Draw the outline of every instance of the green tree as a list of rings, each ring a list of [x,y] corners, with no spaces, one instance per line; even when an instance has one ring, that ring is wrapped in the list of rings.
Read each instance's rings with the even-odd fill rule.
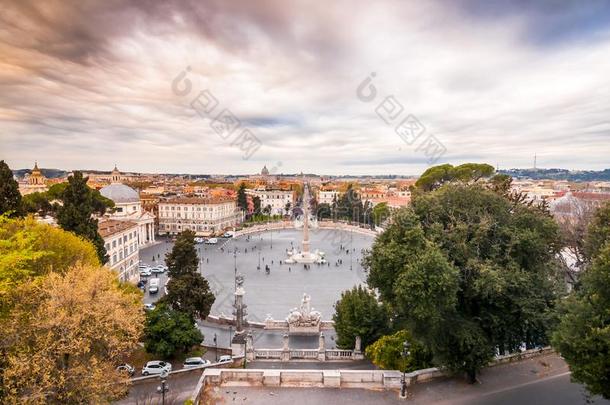
[[[460,181],[446,184],[431,192],[415,194],[411,208],[400,211],[386,231],[378,237],[364,263],[370,269],[369,284],[379,290],[382,299],[392,308],[396,323],[411,331],[416,338],[430,348],[438,365],[467,374],[473,382],[476,372],[490,360],[498,347],[501,353],[517,350],[524,342],[529,347],[548,343],[550,331],[556,321],[556,303],[564,283],[558,276],[556,257],[561,247],[558,227],[551,217],[536,208],[513,204],[509,199],[477,183],[464,184]]]
[[[330,219],[332,216],[332,210],[331,206],[327,203],[322,203],[320,204],[319,204],[316,211],[318,219]]]
[[[0,215],[5,213],[10,216],[13,217],[22,215],[22,198],[18,188],[18,183],[14,178],[11,170],[4,160],[0,160]]]
[[[372,343],[388,331],[389,320],[387,311],[378,301],[374,293],[370,292],[361,286],[357,286],[352,289],[343,292],[340,299],[335,305],[335,312],[333,319],[337,336],[337,347],[345,349],[350,349],[354,348],[356,336],[360,336],[363,348]]]
[[[253,200],[253,215],[257,215],[261,213],[261,200],[259,196],[255,196],[251,199]]]
[[[375,365],[383,369],[412,371],[432,367],[432,353],[422,344],[413,338],[413,336],[406,330],[401,330],[391,335],[385,335],[366,348],[365,354]],[[406,340],[410,345],[409,351],[411,353],[405,359],[403,356],[403,344]]]
[[[419,178],[415,184],[416,188],[425,192],[432,191],[442,186],[443,184],[453,182],[469,183],[476,182],[483,178],[489,178],[495,171],[493,166],[486,164],[466,163],[455,167],[450,164],[445,164],[432,167],[426,170]]]
[[[177,237],[171,252],[167,253],[165,261],[168,268],[168,273],[171,278],[176,278],[182,275],[194,273],[198,271],[198,257],[195,245],[195,232],[191,230],[183,230]]]
[[[239,208],[245,212],[249,211],[248,210],[247,198],[246,191],[246,186],[244,182],[242,182],[239,187],[237,194],[237,205]]]
[[[373,224],[378,226],[388,219],[390,216],[390,209],[386,202],[382,202],[373,207],[372,212],[372,220]]]
[[[192,346],[200,344],[203,340],[203,335],[195,325],[192,318],[189,314],[172,309],[164,304],[160,304],[154,310],[147,312],[146,322],[144,331],[145,337],[145,348],[147,352],[156,354],[164,358],[169,358],[179,353],[188,351]]]
[[[61,197],[62,205],[58,210],[57,221],[61,228],[65,230],[70,231],[88,240],[95,246],[99,259],[101,263],[106,263],[108,259],[105,248],[103,239],[98,232],[98,221],[92,216],[96,209],[92,190],[86,185],[88,178],[83,178],[81,171],[75,171],[73,175],[68,178],[68,184],[64,190]]]
[[[590,393],[601,395],[606,399],[610,399],[610,244],[606,244],[580,279],[580,288],[566,300],[562,304],[563,311],[560,324],[554,334],[552,343],[555,348],[569,364],[573,379],[585,385]]]
[[[53,213],[54,208],[50,202],[46,192],[35,192],[25,195],[22,200],[23,204],[23,208],[25,212],[39,214],[43,216]]]
[[[610,242],[610,202],[607,202],[596,210],[587,229],[585,241],[585,255],[588,261],[590,261],[598,255],[600,251],[606,244]]]
[[[170,303],[172,308],[188,314],[194,318],[205,319],[209,314],[212,306],[215,300],[215,296],[211,290],[208,282],[201,274],[192,272],[180,275],[180,276],[171,278],[167,284],[168,294],[163,297],[162,301]]]
[[[208,282],[198,271],[198,258],[194,241],[195,233],[190,230],[185,230],[179,234],[171,252],[166,255],[166,262],[170,279],[167,285],[168,293],[161,300],[170,305],[172,309],[183,312],[194,318],[198,317],[204,319],[208,316],[215,299],[214,295],[211,291]]]

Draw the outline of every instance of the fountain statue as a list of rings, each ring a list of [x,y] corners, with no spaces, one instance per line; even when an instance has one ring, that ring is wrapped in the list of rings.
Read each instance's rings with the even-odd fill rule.
[[[299,308],[294,308],[290,311],[286,321],[288,323],[289,333],[292,334],[303,335],[316,334],[320,332],[321,316],[321,312],[314,310],[311,306],[311,298],[306,292],[303,296],[301,304]]]

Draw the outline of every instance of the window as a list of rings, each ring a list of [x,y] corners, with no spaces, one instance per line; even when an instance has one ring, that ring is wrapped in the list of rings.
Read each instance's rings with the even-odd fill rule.
[[[114,240],[113,239],[112,246],[114,248],[116,248],[116,242],[118,241]]]

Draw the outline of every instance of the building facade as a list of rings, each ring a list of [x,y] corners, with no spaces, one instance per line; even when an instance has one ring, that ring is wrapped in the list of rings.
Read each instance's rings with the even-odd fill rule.
[[[108,265],[111,269],[116,271],[120,280],[135,282],[138,278],[139,251],[138,236],[138,225],[134,222],[109,219],[108,220],[100,221],[98,225],[98,231],[104,240],[106,250],[109,257]]]
[[[270,190],[264,189],[254,189],[256,190],[247,189],[245,193],[254,197],[259,197],[261,202],[261,210],[265,210],[265,207],[270,207],[270,215],[286,215],[286,207],[288,203],[290,208],[294,208],[295,202],[295,192],[292,190],[280,190],[274,189]]]
[[[325,190],[319,189],[321,190],[318,190],[317,200],[318,204],[327,204],[331,205],[334,201],[339,199],[341,194],[339,191],[335,190]]]
[[[236,199],[227,197],[213,197],[209,198],[195,197],[180,197],[169,200],[159,201],[159,234],[170,234],[174,235],[188,229],[193,231],[200,236],[209,236],[213,234],[218,234],[236,226],[243,220],[243,214],[237,208]]]

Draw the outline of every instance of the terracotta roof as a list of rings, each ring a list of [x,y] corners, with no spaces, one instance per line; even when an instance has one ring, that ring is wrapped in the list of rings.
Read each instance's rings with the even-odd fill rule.
[[[224,196],[219,196],[217,197],[206,198],[202,197],[180,197],[169,200],[164,201],[160,201],[159,204],[219,204],[229,202],[234,202],[235,198]]]
[[[580,199],[587,200],[592,200],[603,201],[610,200],[610,194],[608,193],[602,193],[582,192],[572,192],[573,196]]]
[[[136,223],[128,221],[123,221],[113,220],[109,219],[98,223],[98,231],[100,235],[104,238],[121,232],[133,227],[137,227]]]

